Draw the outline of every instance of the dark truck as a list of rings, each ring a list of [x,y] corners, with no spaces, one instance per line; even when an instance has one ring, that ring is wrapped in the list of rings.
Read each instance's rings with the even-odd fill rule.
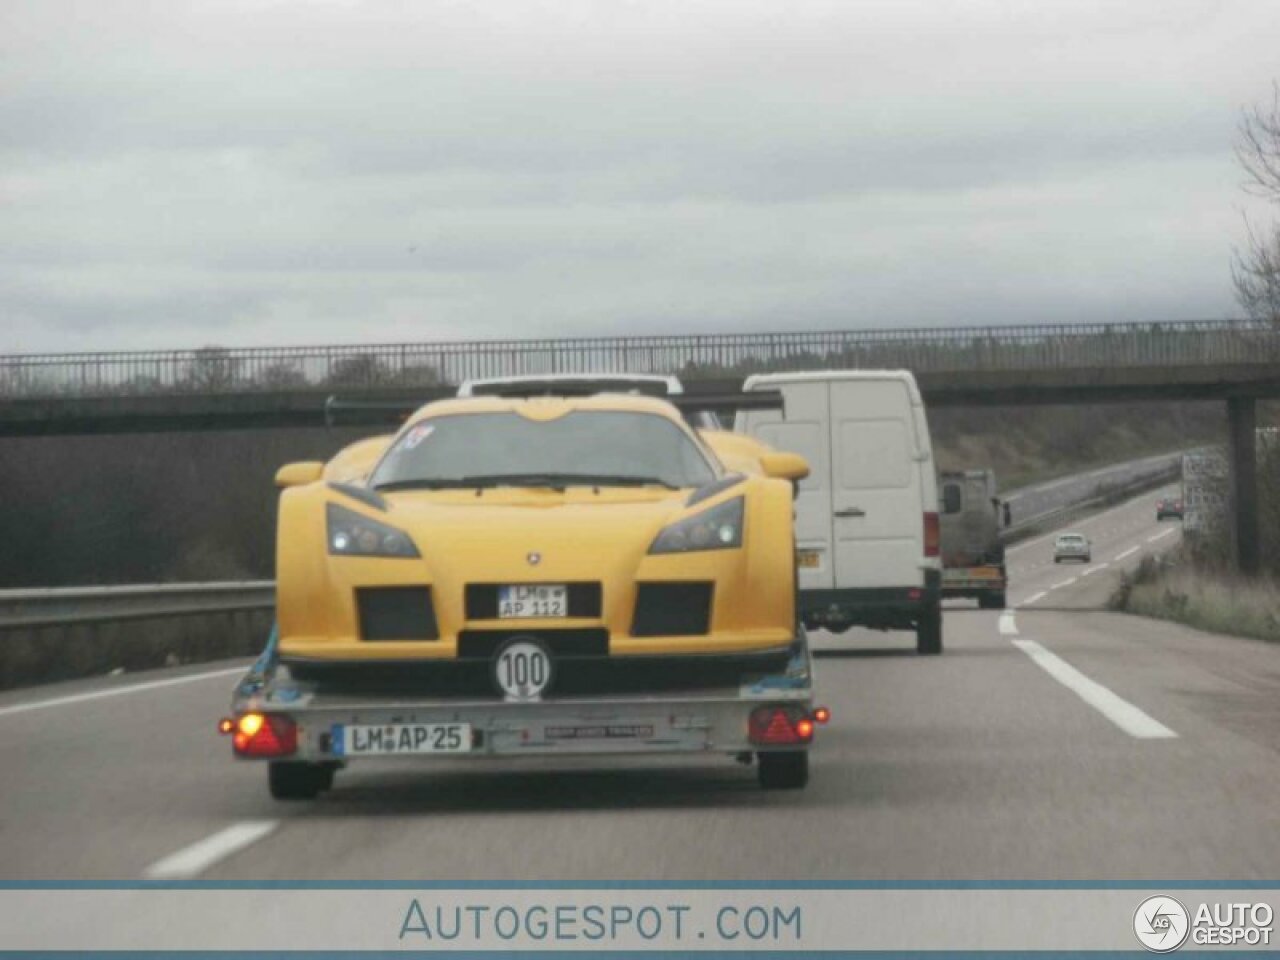
[[[946,471],[939,474],[940,526],[940,549],[943,568],[941,593],[943,597],[974,597],[983,609],[1004,608],[1006,604],[1007,578],[1004,546],[999,533],[1009,520],[1008,506],[997,497],[994,473],[990,470]]]

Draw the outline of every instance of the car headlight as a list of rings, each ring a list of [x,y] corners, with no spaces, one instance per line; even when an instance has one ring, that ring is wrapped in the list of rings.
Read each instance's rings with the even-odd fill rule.
[[[744,506],[744,497],[737,497],[698,514],[683,519],[664,528],[655,539],[649,550],[649,554],[676,553],[737,548],[742,546]]]
[[[334,503],[327,503],[327,537],[328,551],[331,555],[414,558],[421,556],[407,533],[367,517]]]

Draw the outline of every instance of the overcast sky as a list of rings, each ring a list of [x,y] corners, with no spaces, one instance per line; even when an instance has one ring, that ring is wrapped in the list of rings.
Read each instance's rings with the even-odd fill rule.
[[[1212,318],[1235,315],[1228,264],[1250,208],[1231,149],[1242,108],[1267,99],[1280,70],[1280,3],[1275,0],[1033,0],[998,2],[819,0],[385,0],[154,2],[0,0],[0,352],[605,334]]]

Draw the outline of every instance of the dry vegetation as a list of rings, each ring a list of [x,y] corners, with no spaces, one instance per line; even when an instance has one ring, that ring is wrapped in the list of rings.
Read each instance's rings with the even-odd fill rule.
[[[1280,642],[1280,442],[1262,442],[1258,448],[1259,520],[1262,572],[1259,578],[1249,581],[1232,572],[1231,538],[1224,516],[1217,519],[1201,536],[1188,533],[1181,547],[1158,561],[1148,557],[1132,576],[1124,580],[1112,601],[1114,607],[1133,613],[1180,622],[1206,630]]]
[[[1225,413],[1219,404],[1159,404],[993,408],[942,408],[928,411],[939,470],[964,469],[987,466],[994,468],[1001,489],[1009,490],[1093,467],[1220,441],[1225,436]]]
[[[1148,556],[1133,576],[1124,582],[1116,598],[1116,604],[1130,613],[1178,622],[1207,631],[1280,642],[1280,580],[1270,577],[1249,581],[1223,571],[1209,572],[1197,569],[1184,552],[1158,561]]]

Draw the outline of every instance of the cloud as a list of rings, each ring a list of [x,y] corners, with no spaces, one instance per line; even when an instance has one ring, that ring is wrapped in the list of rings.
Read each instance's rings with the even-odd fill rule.
[[[404,2],[68,3],[30,0],[0,7],[0,271],[1,352],[90,348],[763,329],[1222,316],[1233,312],[1227,263],[1245,205],[1230,149],[1240,108],[1269,90],[1275,18],[1270,2],[995,3],[698,2]]]

